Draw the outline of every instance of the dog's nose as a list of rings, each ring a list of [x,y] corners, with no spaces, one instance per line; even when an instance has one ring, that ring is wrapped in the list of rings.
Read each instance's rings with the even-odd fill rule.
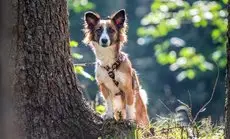
[[[108,40],[109,39],[103,38],[101,39],[103,40],[101,40],[103,44],[107,44]]]

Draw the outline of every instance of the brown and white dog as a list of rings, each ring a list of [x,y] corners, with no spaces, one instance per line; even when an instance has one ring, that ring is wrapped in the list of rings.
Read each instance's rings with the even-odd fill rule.
[[[90,45],[95,53],[96,59],[97,64],[95,69],[96,75],[96,79],[99,87],[107,103],[105,118],[113,118],[113,116],[116,120],[123,119],[128,119],[136,121],[137,125],[141,127],[146,127],[149,123],[146,104],[147,102],[147,96],[144,90],[140,87],[138,79],[135,70],[133,69],[130,61],[125,53],[121,51],[122,47],[127,40],[126,32],[127,30],[127,22],[125,10],[122,9],[106,19],[101,19],[100,15],[90,11],[85,13],[84,20],[85,24],[84,29],[85,37],[83,42]]]

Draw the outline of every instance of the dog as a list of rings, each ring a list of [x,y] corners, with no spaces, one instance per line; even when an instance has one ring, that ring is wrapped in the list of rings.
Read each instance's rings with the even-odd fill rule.
[[[105,119],[110,118],[114,118],[117,120],[121,119],[125,119],[132,120],[136,122],[138,126],[143,127],[148,126],[149,122],[147,111],[147,97],[146,93],[140,86],[138,78],[136,72],[132,67],[132,65],[126,53],[122,52],[122,48],[127,41],[127,18],[125,10],[122,9],[105,19],[101,19],[100,15],[91,11],[86,12],[84,16],[84,27],[83,31],[85,35],[83,42],[91,47],[96,57],[95,76],[97,82],[100,90],[103,96],[106,101],[106,112],[104,116]]]

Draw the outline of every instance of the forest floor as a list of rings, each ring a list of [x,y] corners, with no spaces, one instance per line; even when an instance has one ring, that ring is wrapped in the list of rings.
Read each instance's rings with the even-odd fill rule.
[[[151,135],[150,136],[146,136],[146,131],[149,132],[149,130],[144,131],[138,130],[136,130],[138,138],[153,139],[224,139],[224,125],[222,124],[213,124],[210,117],[201,119],[201,120],[189,125],[184,125],[176,120],[177,119],[170,117],[172,118],[163,118],[159,119],[151,124],[152,128],[150,130],[152,129]]]
[[[187,119],[187,124],[184,120],[182,116],[178,118],[178,116],[174,114],[170,115],[168,116],[170,117],[165,117],[157,116],[156,120],[151,120],[150,127],[151,128],[145,129],[138,129],[135,127],[132,129],[129,135],[125,137],[126,139],[224,139],[224,124],[222,123],[213,123],[211,119],[211,116],[200,120],[192,121],[190,119],[190,123]],[[98,113],[102,114],[99,109],[101,109],[103,112],[105,108],[101,107],[102,108],[97,107],[96,110]],[[123,122],[121,121],[114,122],[111,124],[115,126]],[[115,137],[110,137],[108,138],[113,138],[115,139],[123,134],[121,133]],[[123,135],[122,138],[124,138],[124,137]]]

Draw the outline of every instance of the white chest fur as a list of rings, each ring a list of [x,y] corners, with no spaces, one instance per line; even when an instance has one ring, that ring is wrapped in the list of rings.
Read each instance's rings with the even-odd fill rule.
[[[96,59],[97,61],[100,65],[97,65],[96,66],[95,70],[96,74],[96,78],[99,84],[104,83],[106,87],[110,90],[111,93],[115,94],[119,92],[121,92],[120,91],[119,87],[125,83],[126,78],[125,74],[121,72],[118,70],[114,70],[115,78],[115,80],[119,82],[119,86],[118,87],[114,84],[113,80],[109,77],[108,72],[104,68],[100,66],[101,64],[103,66],[107,66],[107,65],[111,67],[115,62],[116,60],[116,45],[112,45],[108,47],[103,48],[103,47],[94,42],[92,42],[94,47],[93,48],[95,49],[93,49],[96,56]]]
[[[111,66],[115,61],[116,51],[116,46],[112,45],[113,46],[105,47],[105,48],[101,46],[97,45],[99,44],[94,44],[94,49],[93,49],[96,56],[97,63],[98,61],[101,65],[105,66],[107,65]]]
[[[114,70],[115,78],[115,80],[119,82],[118,88],[114,83],[113,80],[109,77],[108,73],[105,69],[98,65],[97,65],[95,70],[96,74],[96,78],[99,84],[101,83],[105,84],[106,87],[110,90],[112,94],[116,94],[116,93],[120,92],[120,91],[119,87],[124,85],[125,83],[126,78],[125,74],[121,72],[118,70]]]

